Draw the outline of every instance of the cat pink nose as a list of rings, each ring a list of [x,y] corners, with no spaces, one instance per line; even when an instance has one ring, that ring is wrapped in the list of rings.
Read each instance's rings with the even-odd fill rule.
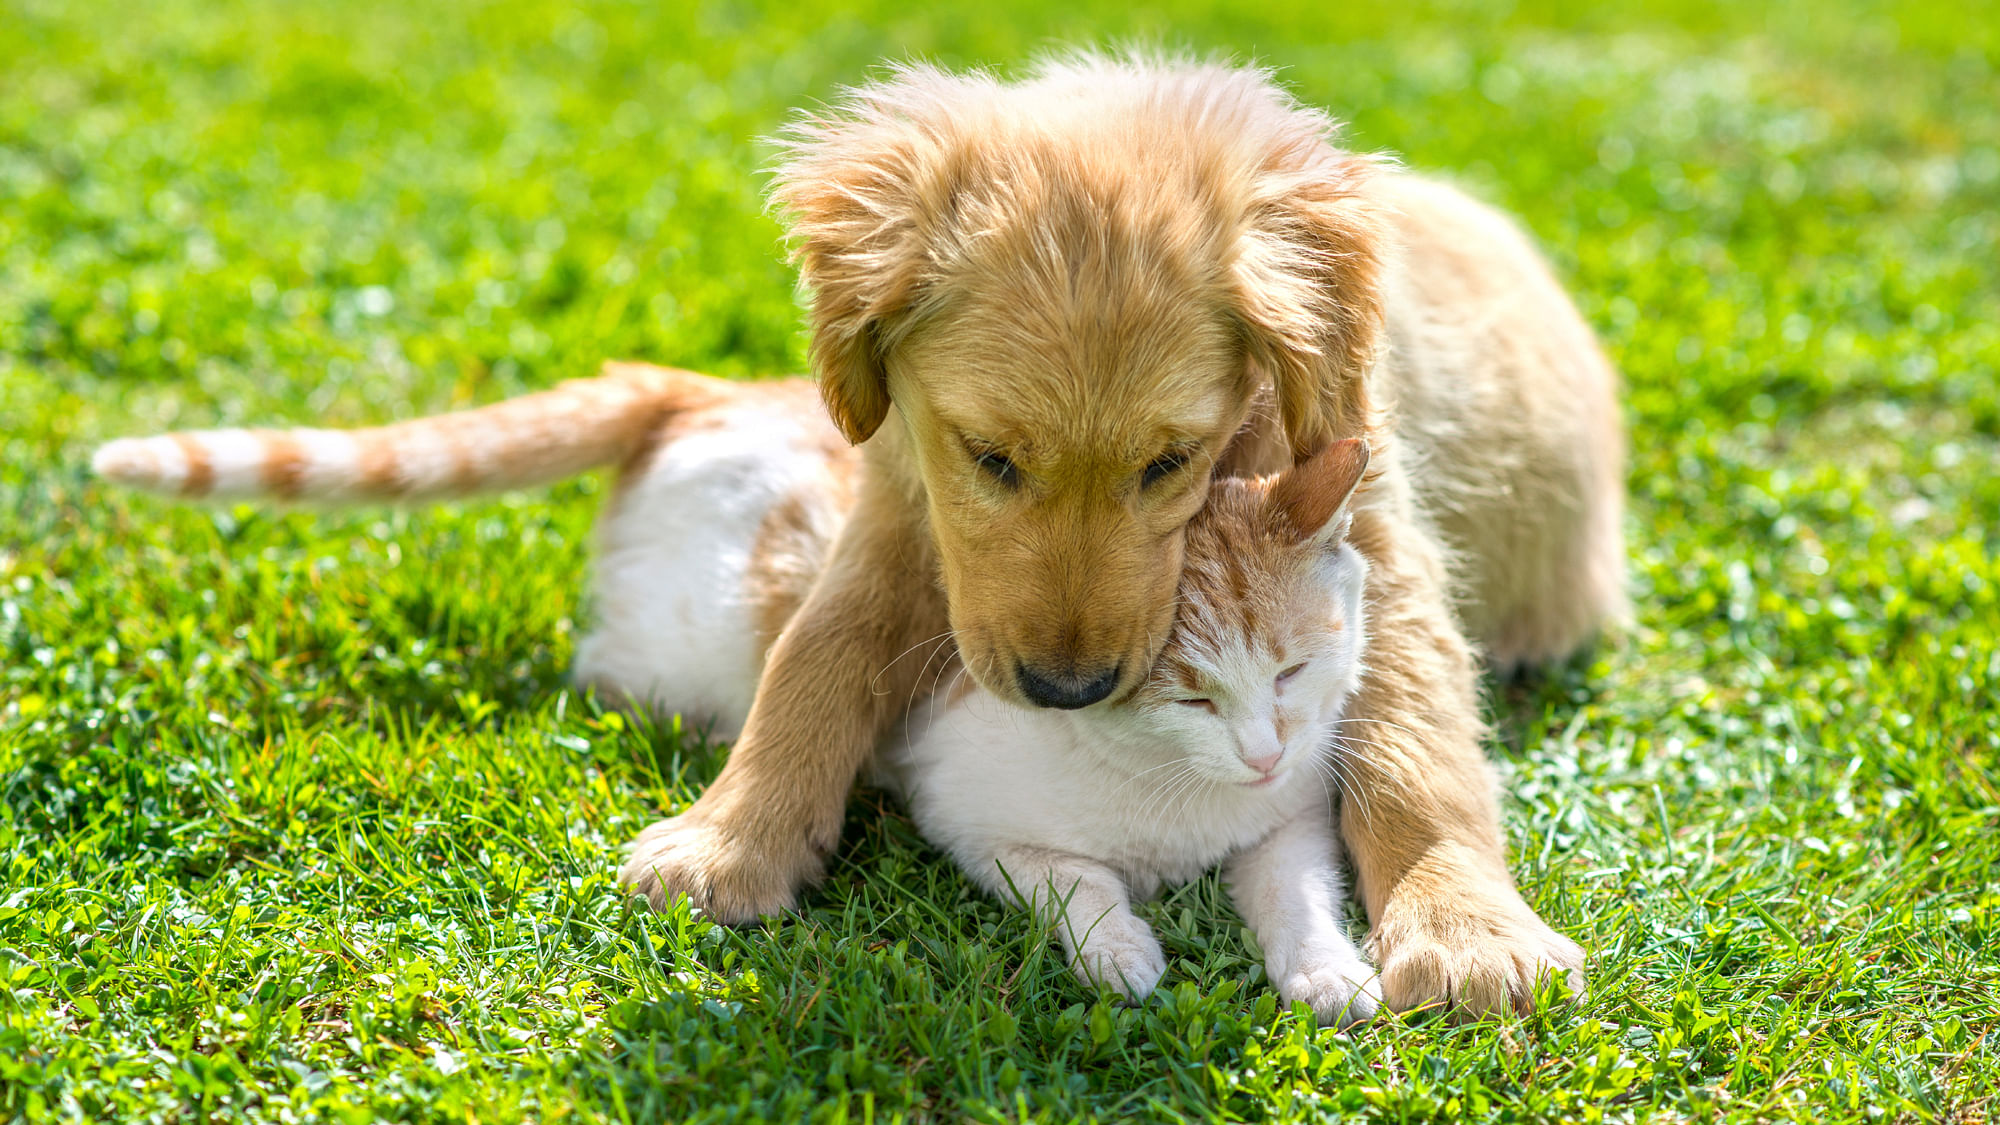
[[[1257,756],[1246,754],[1241,755],[1241,760],[1252,769],[1262,774],[1268,775],[1273,772],[1283,757],[1283,748],[1279,747]]]

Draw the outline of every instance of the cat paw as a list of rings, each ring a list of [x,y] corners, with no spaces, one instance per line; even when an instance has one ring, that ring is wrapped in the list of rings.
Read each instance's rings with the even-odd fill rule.
[[[1374,1019],[1382,1000],[1379,975],[1349,947],[1301,951],[1290,966],[1272,975],[1279,995],[1287,1005],[1303,1002],[1312,1009],[1321,1025],[1348,1028]]]
[[[1368,943],[1380,969],[1381,993],[1397,1011],[1442,1006],[1463,1017],[1529,1012],[1535,1004],[1537,986],[1550,976],[1558,979],[1574,997],[1582,995],[1584,954],[1578,945],[1549,928],[1509,885],[1422,900],[1392,895]]]
[[[1071,960],[1071,968],[1086,985],[1110,987],[1129,1003],[1138,1004],[1153,991],[1166,969],[1164,953],[1148,927],[1134,917],[1129,924],[1119,925],[1107,917],[1092,930]]]
[[[745,924],[784,911],[794,905],[797,889],[819,877],[823,864],[819,854],[804,841],[784,838],[747,838],[690,810],[689,814],[656,822],[639,834],[619,875],[619,883],[631,893],[644,896],[656,910],[675,898],[684,898],[710,918],[727,925]]]

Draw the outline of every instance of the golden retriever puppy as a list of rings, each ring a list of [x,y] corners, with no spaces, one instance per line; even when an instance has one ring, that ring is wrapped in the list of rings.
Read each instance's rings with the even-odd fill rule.
[[[810,595],[775,643],[742,734],[718,780],[690,808],[640,835],[622,878],[657,903],[682,894],[717,918],[740,923],[787,907],[837,842],[846,792],[886,726],[910,704],[922,663],[897,657],[948,630],[981,686],[1023,705],[1077,709],[1126,696],[1153,661],[1171,626],[1185,528],[1217,472],[1273,471],[1344,436],[1366,436],[1381,454],[1352,533],[1371,563],[1372,666],[1350,713],[1373,721],[1344,819],[1389,1003],[1404,1008],[1440,1000],[1474,1013],[1524,1005],[1542,973],[1577,974],[1582,954],[1523,903],[1507,872],[1492,775],[1481,755],[1475,661],[1461,619],[1503,664],[1565,653],[1621,607],[1620,441],[1612,371],[1543,262],[1506,220],[1455,192],[1337,148],[1330,119],[1293,101],[1256,69],[1087,54],[1045,64],[1020,83],[909,66],[795,129],[774,196],[791,221],[812,306],[813,354],[824,402],[847,439],[865,445],[856,506]]]

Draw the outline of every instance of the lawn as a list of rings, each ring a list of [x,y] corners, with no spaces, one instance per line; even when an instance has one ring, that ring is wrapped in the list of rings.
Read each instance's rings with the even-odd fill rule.
[[[999,0],[946,9],[879,0],[837,14],[797,4],[519,0],[427,5],[368,0],[0,0],[0,1041],[0,1119],[93,1121],[936,1120],[1988,1121],[2000,1107],[2000,275],[2000,22],[1942,4],[1243,3]],[[1352,143],[1449,174],[1521,215],[1552,255],[1628,380],[1634,625],[1568,666],[1489,692],[1515,866],[1528,899],[1593,957],[1583,1002],[1511,1022],[1387,1021],[1343,1037],[1277,1008],[1243,929],[1211,879],[1150,907],[1173,964],[1150,1005],[1124,1010],[1077,985],[1030,923],[980,898],[875,794],[858,795],[839,862],[798,914],[754,931],[632,910],[610,880],[623,842],[713,777],[723,751],[676,723],[631,722],[566,688],[591,521],[606,481],[413,511],[198,510],[103,488],[85,470],[92,444],[119,434],[233,423],[363,424],[507,397],[627,356],[740,375],[802,368],[801,319],[777,224],[762,211],[763,135],[887,55],[1012,64],[1051,44],[1127,36],[1256,55],[1352,123]]]

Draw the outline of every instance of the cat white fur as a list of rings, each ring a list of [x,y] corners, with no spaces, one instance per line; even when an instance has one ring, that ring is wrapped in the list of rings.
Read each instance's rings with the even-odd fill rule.
[[[801,416],[784,401],[766,406],[754,400],[707,412],[711,424],[661,443],[638,472],[628,473],[599,527],[593,586],[594,626],[578,645],[575,676],[603,692],[684,716],[721,740],[736,737],[749,710],[764,659],[756,604],[746,582],[766,519],[787,498],[801,501],[821,544],[830,544],[846,512],[828,472],[824,417]]]

